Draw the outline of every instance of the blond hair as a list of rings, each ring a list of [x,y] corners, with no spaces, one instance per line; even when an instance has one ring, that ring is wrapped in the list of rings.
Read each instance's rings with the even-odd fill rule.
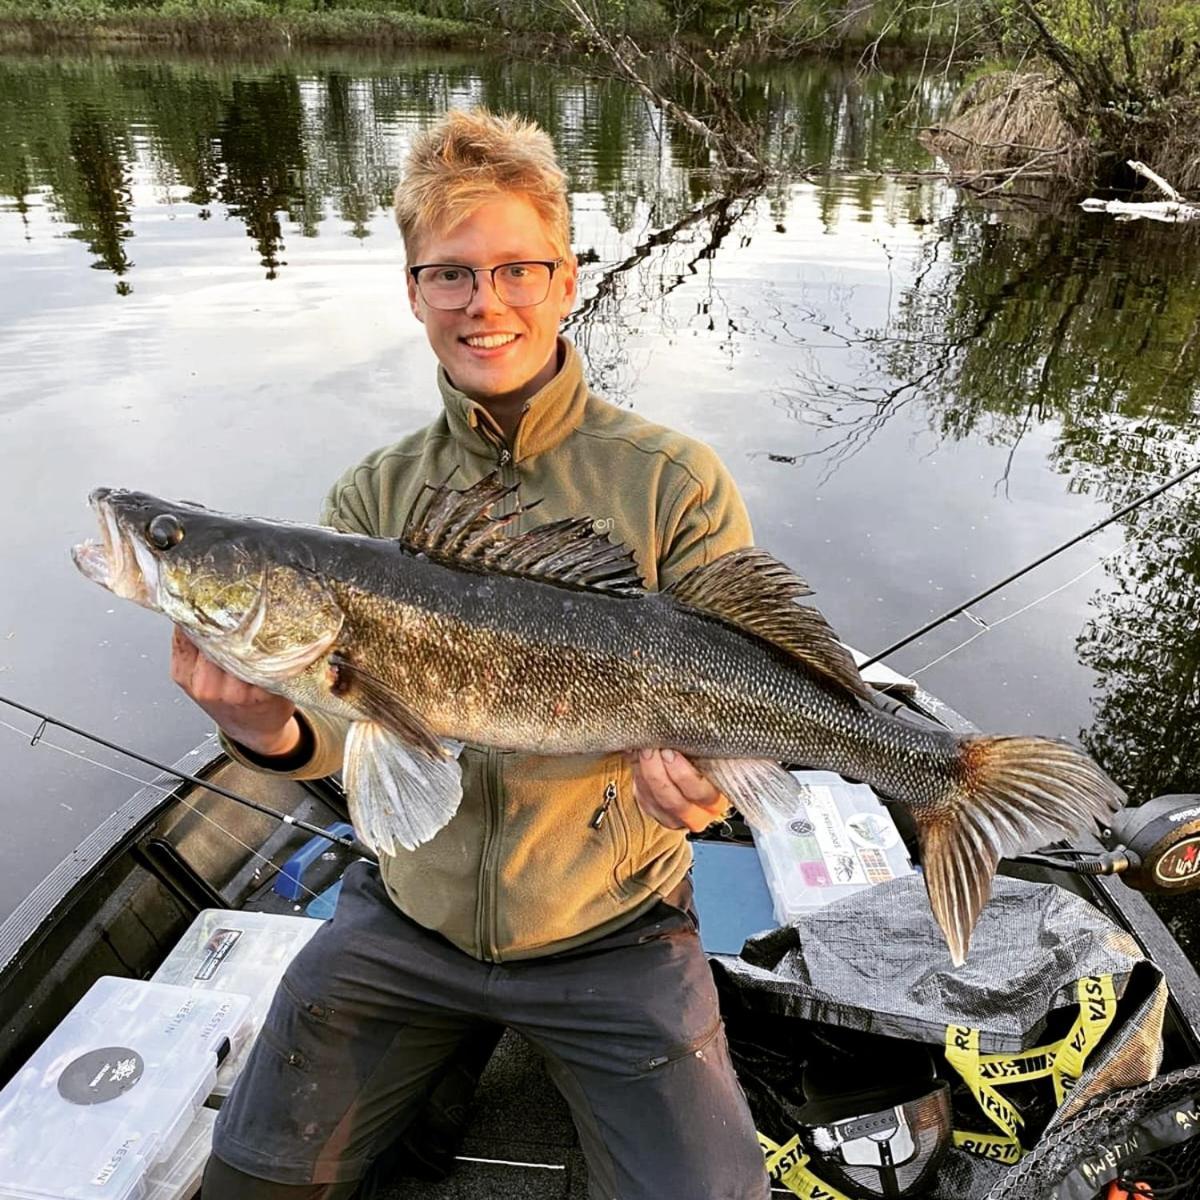
[[[499,115],[479,106],[470,110],[452,110],[414,140],[406,161],[403,177],[395,192],[394,210],[410,261],[416,241],[422,234],[447,230],[499,195],[516,193],[525,197],[540,216],[558,253],[570,257],[570,219],[565,174],[558,164],[551,138],[534,122],[516,115]]]

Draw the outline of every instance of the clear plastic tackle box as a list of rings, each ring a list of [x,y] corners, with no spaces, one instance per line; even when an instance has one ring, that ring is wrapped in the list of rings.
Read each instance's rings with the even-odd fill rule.
[[[914,874],[914,868],[890,814],[868,785],[848,783],[833,772],[797,771],[793,773],[800,787],[800,810],[789,820],[780,820],[772,829],[752,831],[778,922],[784,925],[833,901],[896,877]]]
[[[215,1084],[219,1060],[228,1049],[238,1049],[248,1036],[249,998],[225,992],[202,992],[154,982],[104,976],[97,982],[0,1093],[0,1200],[143,1200],[149,1168],[170,1156],[196,1118]]]
[[[277,986],[290,961],[323,924],[308,917],[231,910],[211,909],[202,911],[152,977],[157,981],[199,989],[213,989],[249,995],[251,1031],[255,1037],[263,1024]],[[249,1051],[252,1038],[225,1060],[218,1073],[215,1094],[222,1097],[228,1095]]]
[[[202,1107],[179,1143],[168,1159],[159,1162],[148,1172],[144,1200],[192,1200],[199,1190],[205,1166],[210,1155],[217,1112],[213,1109]]]

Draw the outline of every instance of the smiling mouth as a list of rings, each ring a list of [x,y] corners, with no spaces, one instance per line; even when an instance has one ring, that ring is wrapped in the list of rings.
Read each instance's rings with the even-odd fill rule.
[[[498,334],[470,335],[460,339],[463,343],[472,348],[479,349],[494,349],[502,347],[511,343],[517,339],[518,335],[511,333],[496,333]]]

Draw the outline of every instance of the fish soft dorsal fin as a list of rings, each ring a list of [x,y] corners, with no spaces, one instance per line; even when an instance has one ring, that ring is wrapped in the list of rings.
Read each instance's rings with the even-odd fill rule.
[[[871,691],[861,677],[851,655],[817,609],[796,603],[799,598],[813,594],[807,584],[761,547],[752,547],[729,552],[709,564],[695,568],[663,592],[676,602],[720,619],[769,642],[824,678],[866,699]]]
[[[503,530],[518,516],[533,509],[538,501],[522,505],[518,499],[511,511],[497,516],[495,507],[517,493],[517,485],[503,484],[495,472],[464,490],[454,490],[446,484],[426,484],[422,499],[415,505],[399,541],[408,549],[441,561],[506,574],[610,592],[633,593],[645,587],[630,549],[595,531],[591,518],[581,517],[554,521],[522,534],[507,536]]]

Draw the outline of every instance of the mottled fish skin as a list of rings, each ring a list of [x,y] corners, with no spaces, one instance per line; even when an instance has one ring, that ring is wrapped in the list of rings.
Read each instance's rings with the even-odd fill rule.
[[[781,651],[718,621],[687,610],[667,596],[650,593],[625,598],[570,590],[538,581],[476,573],[426,560],[408,562],[403,571],[360,565],[353,580],[334,580],[332,587],[347,618],[341,643],[344,653],[405,697],[437,732],[469,743],[540,754],[602,753],[666,745],[699,757],[767,758],[841,771],[879,784],[888,795],[909,796],[929,769],[947,769],[958,743],[952,735],[904,723],[809,675]]]
[[[687,754],[754,824],[794,815],[800,800],[781,762],[829,770],[863,781],[912,810],[931,904],[955,962],[961,962],[999,859],[1103,822],[1124,798],[1087,756],[1063,744],[1033,737],[963,737],[896,718],[875,707],[845,648],[815,609],[795,602],[810,590],[784,566],[754,547],[726,555],[658,594],[641,591],[630,555],[593,532],[587,519],[552,522],[510,539],[504,525],[526,511],[493,476],[461,491],[435,486],[399,540],[366,538],[312,526],[231,516],[134,492],[93,492],[103,542],[75,548],[81,572],[116,594],[167,614],[219,665],[245,680],[350,721],[344,770],[356,829],[381,854],[416,848],[450,819],[462,794],[456,755],[463,743],[548,755],[595,754],[667,746]]]

